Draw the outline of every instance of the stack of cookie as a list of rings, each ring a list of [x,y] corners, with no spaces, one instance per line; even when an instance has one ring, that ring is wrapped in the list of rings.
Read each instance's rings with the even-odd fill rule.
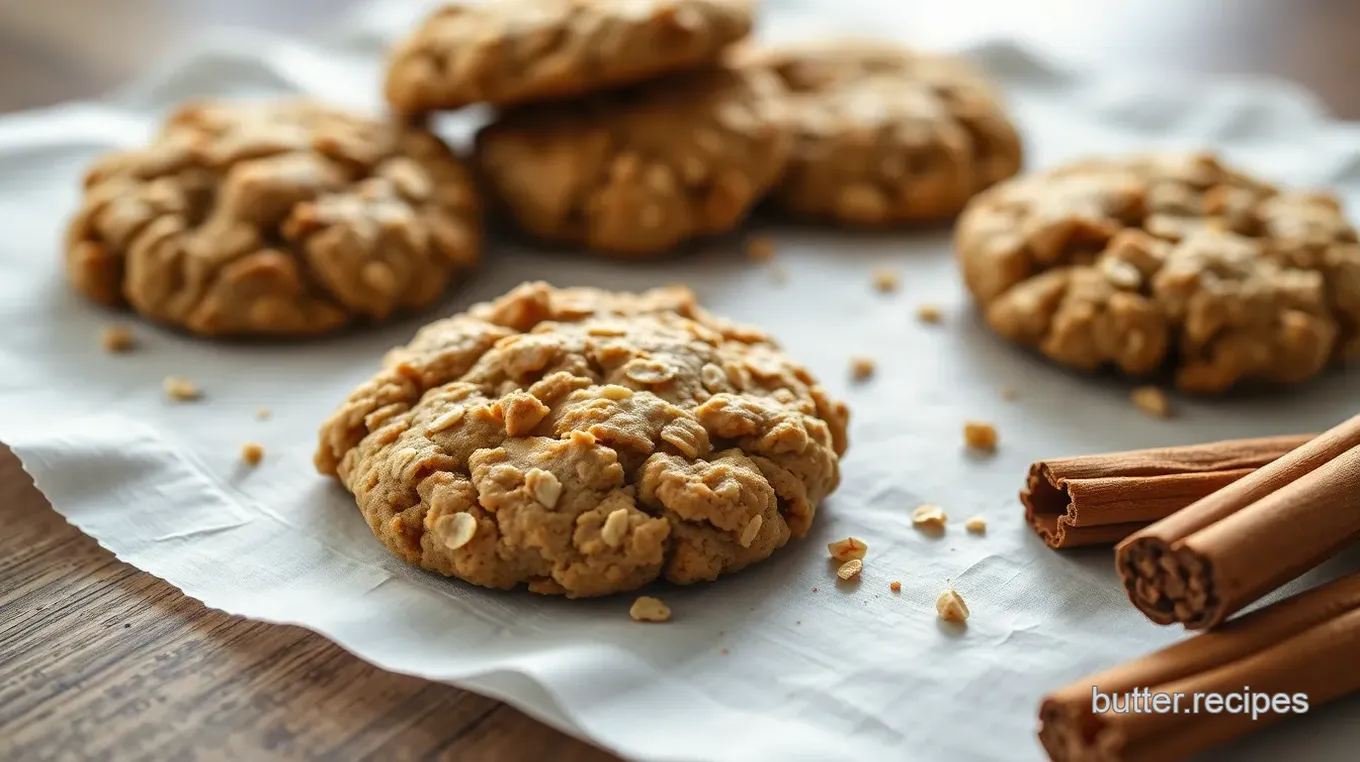
[[[399,111],[417,114],[480,103],[497,107],[501,115],[478,135],[473,159],[497,208],[533,237],[623,256],[654,255],[694,238],[726,232],[738,225],[761,199],[770,194],[778,207],[794,216],[829,219],[849,225],[883,225],[953,216],[974,193],[1018,171],[1021,143],[985,79],[958,61],[870,43],[839,43],[774,50],[739,44],[751,32],[755,3],[748,0],[498,0],[442,8],[394,51],[387,76],[386,99]]]

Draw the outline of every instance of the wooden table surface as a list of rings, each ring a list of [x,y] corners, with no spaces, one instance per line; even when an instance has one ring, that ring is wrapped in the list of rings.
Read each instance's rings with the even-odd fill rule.
[[[258,760],[443,759],[476,762],[552,759],[556,762],[606,761],[616,758],[537,723],[511,707],[451,687],[379,671],[318,636],[297,628],[251,622],[207,609],[165,583],[118,561],[52,511],[7,449],[0,450],[0,760]],[[1340,116],[1360,120],[1360,44],[1360,3],[1349,0],[1059,0],[1025,3],[991,0],[938,3],[903,0],[899,7],[919,20],[916,35],[922,43],[946,45],[977,35],[1017,35],[1082,66],[1175,68],[1188,73],[1262,73],[1297,80],[1314,90]],[[54,0],[0,0],[0,113],[98,94],[133,75],[179,31],[213,20],[306,33],[352,0]]]

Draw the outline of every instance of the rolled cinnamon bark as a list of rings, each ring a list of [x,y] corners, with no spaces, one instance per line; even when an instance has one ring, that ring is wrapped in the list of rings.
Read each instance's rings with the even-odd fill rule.
[[[1151,620],[1160,624],[1182,623],[1188,629],[1207,629],[1360,539],[1360,416],[1356,416],[1218,491],[1126,538],[1116,549],[1116,565],[1131,602]]]
[[[1210,710],[1205,700],[1210,693],[1223,697],[1233,694],[1289,695],[1288,710],[1298,712],[1297,695],[1302,694],[1306,710],[1360,689],[1360,574],[1353,574],[1234,620],[1213,631],[1192,637],[1142,658],[1077,681],[1047,696],[1040,706],[1040,741],[1054,762],[1166,762],[1182,758],[1280,719],[1287,714],[1274,704],[1258,714]],[[1149,697],[1159,694],[1171,696],[1174,711],[1155,711]],[[1146,691],[1142,711],[1128,711],[1131,693]],[[1106,712],[1093,712],[1098,694],[1112,698]],[[1245,697],[1252,707],[1259,707],[1260,699]],[[1115,709],[1123,701],[1124,712]]]
[[[1044,460],[1032,464],[1021,497],[1028,521],[1049,546],[1060,549],[1095,544],[1114,544],[1138,530],[1177,511],[1251,473],[1314,438],[1312,434],[1221,441],[1197,445],[1142,450]]]

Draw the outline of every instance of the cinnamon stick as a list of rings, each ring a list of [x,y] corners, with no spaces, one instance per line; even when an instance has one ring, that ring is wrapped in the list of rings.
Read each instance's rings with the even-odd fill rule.
[[[1130,451],[1038,461],[1031,466],[1021,498],[1028,521],[1049,546],[1057,549],[1096,544],[1113,544],[1153,522],[1158,521],[1241,478],[1310,440],[1315,435],[1293,435],[1222,441],[1198,445]]]
[[[1360,416],[1356,416],[1180,511],[1129,536],[1116,549],[1116,565],[1130,600],[1151,620],[1160,624],[1182,623],[1188,629],[1207,629],[1360,539]]]
[[[1039,739],[1054,762],[1097,760],[1104,762],[1166,762],[1183,758],[1301,711],[1306,711],[1360,689],[1360,574],[1353,574],[1236,619],[1211,632],[1195,636],[1137,660],[1082,679],[1046,696],[1040,707]],[[1168,694],[1173,707],[1159,711],[1152,696]],[[1240,711],[1234,711],[1228,695],[1242,695]],[[1210,694],[1226,700],[1212,712]],[[1133,697],[1146,690],[1142,700]]]

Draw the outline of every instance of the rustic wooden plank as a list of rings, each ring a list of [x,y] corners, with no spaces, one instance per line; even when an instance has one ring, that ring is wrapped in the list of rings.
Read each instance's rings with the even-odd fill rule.
[[[209,609],[160,580],[119,561],[52,511],[7,448],[0,447],[0,622],[0,760],[354,760],[458,759],[462,762],[550,758],[567,762],[607,762],[615,757],[559,733],[498,702],[445,685],[377,670],[321,637],[300,628],[252,622]]]

